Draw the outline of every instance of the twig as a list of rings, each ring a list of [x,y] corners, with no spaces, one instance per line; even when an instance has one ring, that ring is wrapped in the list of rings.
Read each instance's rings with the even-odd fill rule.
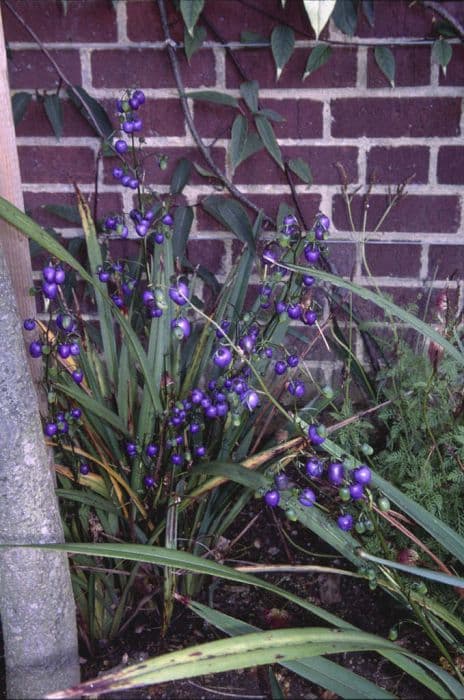
[[[167,50],[185,118],[192,136],[201,153],[211,169],[216,176],[236,199],[252,209],[257,214],[263,211],[244,195],[226,176],[217,165],[196,129],[188,103],[188,99],[186,95],[176,54],[177,45],[173,41],[171,37],[168,24],[165,4],[164,0],[157,0],[160,13],[161,21]],[[274,227],[276,221],[264,213],[263,220],[269,223]]]

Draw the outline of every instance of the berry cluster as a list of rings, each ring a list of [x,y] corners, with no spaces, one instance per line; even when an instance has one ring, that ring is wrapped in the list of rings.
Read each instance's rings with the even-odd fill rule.
[[[140,133],[143,127],[143,123],[137,112],[140,106],[145,103],[145,96],[142,90],[136,90],[132,93],[128,92],[124,98],[117,101],[116,106],[119,117],[120,125],[120,129],[124,135],[129,135],[132,140],[132,147],[134,135]],[[122,167],[118,166],[113,169],[113,177],[120,182],[123,187],[127,187],[134,190],[138,190],[140,186],[140,180],[136,170],[135,174],[131,174],[130,169],[126,166]],[[125,155],[129,150],[129,145],[124,138],[119,138],[114,142],[114,147],[117,153],[121,156]]]

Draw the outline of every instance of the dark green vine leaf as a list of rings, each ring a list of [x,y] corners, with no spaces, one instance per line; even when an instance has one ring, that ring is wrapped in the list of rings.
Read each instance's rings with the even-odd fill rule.
[[[332,49],[330,45],[324,43],[320,43],[314,47],[308,57],[308,58],[302,80],[304,80],[310,75],[327,62],[332,54]]]
[[[45,95],[43,101],[45,111],[48,119],[53,129],[56,139],[59,141],[62,135],[63,127],[63,112],[61,100],[57,94]]]
[[[284,67],[290,58],[293,52],[295,44],[295,36],[293,30],[289,27],[285,25],[279,25],[272,30],[271,37],[271,48],[276,67],[278,81]]]
[[[357,8],[358,4],[357,0],[337,0],[332,17],[336,26],[346,35],[351,36],[355,33],[357,24]]]
[[[367,20],[370,26],[373,27],[375,18],[374,1],[372,0],[362,0],[362,9],[363,13]]]
[[[190,206],[183,206],[183,205],[176,208],[174,214],[174,226],[172,242],[173,242],[173,253],[175,258],[182,259],[184,255],[193,220],[193,208]]]
[[[445,76],[446,75],[447,66],[450,61],[452,57],[452,47],[450,43],[441,38],[434,42],[432,49],[432,58],[433,62],[438,63],[442,69]]]
[[[248,245],[251,251],[255,250],[255,243],[251,225],[245,210],[239,202],[228,198],[216,195],[212,195],[203,200],[202,205],[205,210],[228,229],[232,231],[239,239]]]
[[[258,101],[259,83],[256,81],[248,81],[250,82],[245,82],[240,85],[240,93],[246,104],[252,113],[258,112]]]
[[[237,108],[239,107],[238,102],[236,98],[230,95],[221,92],[210,90],[206,90],[204,91],[196,91],[185,93],[185,96],[189,98],[194,100],[205,101],[232,107]]]
[[[255,117],[255,124],[265,148],[282,170],[284,170],[284,166],[281,153],[280,148],[275,137],[274,132],[270,123],[266,118],[258,114]]]
[[[258,134],[252,132],[248,134],[240,159],[235,163],[237,168],[240,164],[253,155],[264,148],[264,144]]]
[[[14,122],[15,126],[17,126],[23,118],[32,97],[31,93],[25,92],[17,92],[12,98],[12,107]]]
[[[258,111],[258,114],[265,117],[271,121],[273,121],[277,123],[281,123],[286,121],[286,119],[281,115],[272,109],[266,108]]]
[[[92,126],[98,135],[106,139],[112,136],[114,130],[111,122],[105,110],[99,102],[92,97],[80,86],[73,86],[73,88],[68,87],[66,91],[70,99],[77,107],[84,117]],[[82,103],[83,101],[93,117],[93,121]]]
[[[233,173],[241,159],[244,148],[247,140],[248,130],[248,124],[246,118],[242,115],[238,115],[233,122],[231,133],[231,138],[229,150],[229,159],[232,172]]]
[[[193,36],[193,32],[197,21],[203,9],[204,5],[204,0],[180,0],[180,10],[185,24],[188,31],[191,36]]]
[[[79,211],[77,206],[73,205],[48,204],[43,206],[44,210],[53,214],[68,222],[80,225],[81,223],[81,219]]]
[[[268,40],[264,37],[258,33],[251,31],[245,30],[240,33],[240,42],[247,44],[259,44],[268,45]]]
[[[382,46],[376,46],[374,52],[375,60],[378,66],[389,82],[392,88],[395,84],[395,59],[393,53],[388,47]]]
[[[454,38],[458,36],[457,32],[454,26],[449,22],[445,20],[441,20],[434,23],[433,28],[434,32],[446,38]]]
[[[193,34],[189,33],[185,27],[184,34],[184,49],[188,62],[189,62],[194,53],[200,49],[206,37],[206,29],[201,26],[195,26]]]
[[[311,170],[308,164],[301,158],[297,158],[289,161],[288,164],[289,168],[304,182],[309,185],[311,185],[313,181]]]
[[[191,162],[185,158],[181,158],[178,162],[173,173],[171,180],[170,186],[170,190],[171,194],[180,194],[188,182],[191,172]]]

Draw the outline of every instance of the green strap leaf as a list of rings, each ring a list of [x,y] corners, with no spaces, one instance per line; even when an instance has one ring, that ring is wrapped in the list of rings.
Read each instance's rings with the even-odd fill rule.
[[[282,666],[296,673],[307,680],[329,690],[343,698],[350,700],[354,698],[365,700],[372,700],[372,698],[394,698],[395,696],[340,665],[322,657],[302,659],[281,663]],[[190,600],[185,604],[195,613],[207,622],[231,636],[235,636],[258,630],[258,628],[243,621],[232,617],[195,601]]]
[[[93,414],[103,420],[121,433],[122,435],[129,436],[127,429],[120,417],[115,413],[103,405],[101,401],[96,400],[87,394],[80,388],[70,382],[63,383],[61,382],[56,382],[55,385],[57,389],[75,400],[85,411]]]
[[[303,0],[303,4],[311,25],[315,33],[317,40],[320,34],[328,22],[334,10],[336,4],[336,0]]]
[[[451,60],[453,51],[452,47],[450,43],[441,38],[434,42],[432,49],[432,58],[433,62],[438,63],[442,69],[444,75],[446,76],[446,72],[448,64]]]
[[[23,118],[26,112],[28,106],[32,98],[32,94],[27,92],[17,92],[12,98],[12,107],[14,122],[15,126],[17,126]]]
[[[199,17],[203,9],[204,5],[204,0],[180,0],[180,10],[185,24],[189,33],[189,34],[193,36],[194,28]]]
[[[260,473],[246,468],[239,464],[227,462],[208,462],[210,463],[200,464],[192,469],[192,473],[206,474],[212,476],[221,476],[247,487],[256,490],[260,488],[266,488],[268,484],[268,480]]]
[[[64,220],[74,224],[81,224],[81,218],[77,206],[72,205],[48,204],[43,206],[44,210],[53,214],[63,219]]]
[[[182,259],[185,255],[185,251],[193,220],[193,208],[190,206],[178,206],[174,213],[174,226],[172,244],[174,258]]]
[[[192,36],[186,28],[184,31],[184,50],[189,64],[192,57],[201,47],[206,37],[206,29],[201,26],[195,26]]]
[[[291,159],[288,163],[289,168],[304,182],[309,185],[311,185],[313,181],[311,170],[308,164],[301,157],[296,159]]]
[[[231,133],[231,138],[228,155],[229,155],[229,160],[232,172],[233,174],[241,159],[247,139],[248,131],[248,124],[246,118],[242,115],[238,115],[233,122]]]
[[[271,34],[271,49],[276,66],[277,76],[277,81],[281,77],[282,71],[292,54],[295,46],[295,36],[293,30],[286,25],[279,25],[274,28]]]
[[[237,99],[234,97],[225,93],[220,92],[211,90],[206,91],[194,91],[186,93],[185,92],[185,96],[189,98],[194,100],[205,101],[217,104],[221,104],[227,106],[238,108],[239,106]]]
[[[395,59],[393,53],[388,47],[382,46],[375,46],[374,55],[376,63],[389,82],[392,88],[395,86]]]
[[[284,166],[280,149],[277,142],[273,129],[268,119],[259,115],[255,115],[255,124],[262,141],[267,151],[279,166],[284,171]]]
[[[63,112],[61,98],[56,94],[51,95],[45,95],[43,102],[45,111],[48,119],[53,129],[56,139],[59,141],[62,135],[63,127]]]
[[[212,195],[205,199],[202,203],[203,208],[227,228],[233,232],[239,239],[248,245],[251,251],[255,251],[255,243],[252,228],[246,212],[240,203],[235,200],[216,195]]]
[[[185,158],[181,158],[176,165],[175,169],[172,176],[170,186],[170,191],[172,195],[180,194],[188,182],[190,177],[192,166],[191,161]]]
[[[333,52],[331,46],[325,43],[321,43],[314,47],[309,56],[306,65],[302,80],[304,80],[310,75],[325,64],[329,59]]]
[[[250,110],[254,115],[258,110],[258,105],[259,83],[255,80],[251,81],[245,82],[240,85],[240,93],[243,99]]]

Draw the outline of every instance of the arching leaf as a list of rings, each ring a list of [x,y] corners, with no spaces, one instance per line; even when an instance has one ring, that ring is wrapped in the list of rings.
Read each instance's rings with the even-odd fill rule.
[[[320,43],[312,50],[308,58],[302,80],[304,80],[310,75],[327,62],[332,54],[332,49],[330,45],[324,43]]]
[[[295,36],[293,30],[289,27],[285,25],[279,25],[273,29],[271,36],[271,48],[277,71],[277,80],[279,80],[284,67],[290,58],[293,52],[295,44]]]
[[[280,149],[277,142],[273,129],[268,119],[259,115],[255,115],[255,121],[256,127],[266,149],[282,170],[284,170],[284,166]]]
[[[382,46],[376,46],[374,52],[375,60],[378,66],[389,82],[392,88],[395,84],[395,59],[393,53],[388,47]]]
[[[180,0],[180,10],[189,34],[193,36],[194,29],[199,16],[203,9],[204,5],[204,0]]]
[[[229,159],[231,168],[233,173],[241,159],[242,154],[244,150],[247,139],[248,129],[247,121],[243,115],[238,115],[234,121],[232,126],[230,146],[229,149]]]
[[[447,66],[450,61],[452,57],[452,47],[450,43],[441,38],[434,42],[432,49],[432,58],[433,62],[438,63],[441,67],[445,76],[446,74]]]

